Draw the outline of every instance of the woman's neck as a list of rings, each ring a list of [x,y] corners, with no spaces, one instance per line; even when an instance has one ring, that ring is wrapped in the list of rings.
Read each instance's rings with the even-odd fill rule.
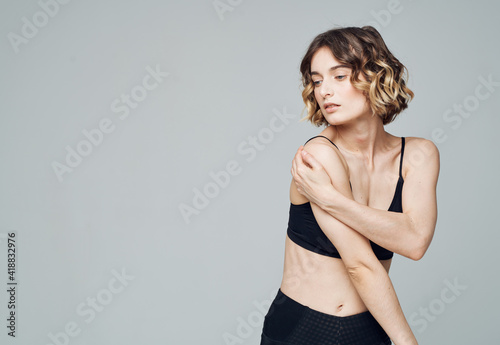
[[[342,149],[352,155],[372,164],[375,156],[381,151],[386,151],[389,145],[389,136],[384,127],[380,118],[374,117],[368,120],[361,119],[353,123],[326,127],[332,131],[333,141]]]

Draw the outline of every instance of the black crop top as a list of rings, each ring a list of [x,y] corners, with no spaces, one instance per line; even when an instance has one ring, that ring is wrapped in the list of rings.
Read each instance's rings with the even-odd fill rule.
[[[322,255],[338,258],[341,258],[337,250],[321,229],[316,220],[313,213],[310,202],[297,205],[290,203],[289,219],[287,231],[288,237],[299,246]],[[394,196],[388,211],[397,212],[402,212],[402,203],[401,199],[403,183],[402,168],[405,140],[406,138],[402,137],[400,158],[399,177]],[[393,257],[393,252],[386,249],[371,241],[369,241],[376,257],[380,260],[385,260]],[[325,137],[319,135],[309,139],[306,143],[312,139],[318,137]],[[338,148],[336,145],[327,138],[334,146]]]

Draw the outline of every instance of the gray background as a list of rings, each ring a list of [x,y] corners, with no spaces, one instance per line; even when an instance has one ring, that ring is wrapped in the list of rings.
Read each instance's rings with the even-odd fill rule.
[[[376,24],[392,52],[410,69],[410,86],[417,95],[407,111],[385,129],[396,136],[421,136],[433,140],[441,152],[441,170],[438,185],[438,220],[434,240],[424,258],[417,263],[396,254],[390,274],[401,303],[421,344],[498,344],[498,258],[498,137],[500,94],[497,86],[481,101],[474,96],[480,77],[500,82],[498,6],[487,0],[445,2],[400,0],[399,5],[386,1],[221,1],[228,10],[219,16],[212,1],[71,1],[45,17],[37,1],[2,1],[0,15],[1,53],[0,100],[0,187],[0,309],[1,321],[8,318],[6,233],[17,232],[17,338],[7,336],[6,321],[0,322],[1,344],[227,344],[231,333],[233,344],[259,344],[263,311],[281,283],[288,212],[291,161],[298,147],[321,130],[300,119],[303,106],[300,91],[299,62],[314,36],[336,26]],[[64,173],[60,182],[53,169],[54,162],[65,164],[68,146],[74,149],[86,139],[82,130],[93,131],[106,117],[114,126],[72,172]],[[194,189],[202,190],[214,182],[210,174],[223,170],[233,160],[240,172],[211,196],[207,206],[186,221],[180,210],[181,204],[193,206]],[[143,98],[124,120],[110,107],[114,101],[134,90]],[[148,67],[170,74],[144,95],[139,92]],[[36,33],[18,45],[11,43],[13,35],[22,35],[24,20],[41,24]],[[269,121],[283,111],[294,117],[269,139]],[[240,149],[249,147],[249,137],[260,134],[268,141],[253,157]],[[451,113],[455,104],[473,108],[467,116]],[[97,299],[95,318],[88,323],[91,298]],[[129,277],[122,285],[112,277],[123,270]],[[440,127],[446,139],[434,140],[432,132]],[[450,282],[461,286],[456,292],[447,288]]]

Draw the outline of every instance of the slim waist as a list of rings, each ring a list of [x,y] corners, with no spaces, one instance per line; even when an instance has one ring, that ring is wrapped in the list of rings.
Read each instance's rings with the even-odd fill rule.
[[[283,303],[288,305],[294,307],[294,309],[306,310],[310,313],[317,314],[317,315],[327,319],[329,318],[332,320],[349,320],[349,318],[374,318],[368,310],[363,312],[351,315],[342,316],[334,315],[326,313],[316,310],[304,305],[288,296],[279,288],[277,294],[275,301],[279,304]]]

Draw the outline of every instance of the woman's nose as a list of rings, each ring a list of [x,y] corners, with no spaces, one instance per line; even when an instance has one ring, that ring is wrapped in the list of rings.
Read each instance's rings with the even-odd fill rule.
[[[324,98],[330,97],[333,96],[333,89],[331,85],[327,82],[323,81],[321,84],[320,89],[320,95]]]

